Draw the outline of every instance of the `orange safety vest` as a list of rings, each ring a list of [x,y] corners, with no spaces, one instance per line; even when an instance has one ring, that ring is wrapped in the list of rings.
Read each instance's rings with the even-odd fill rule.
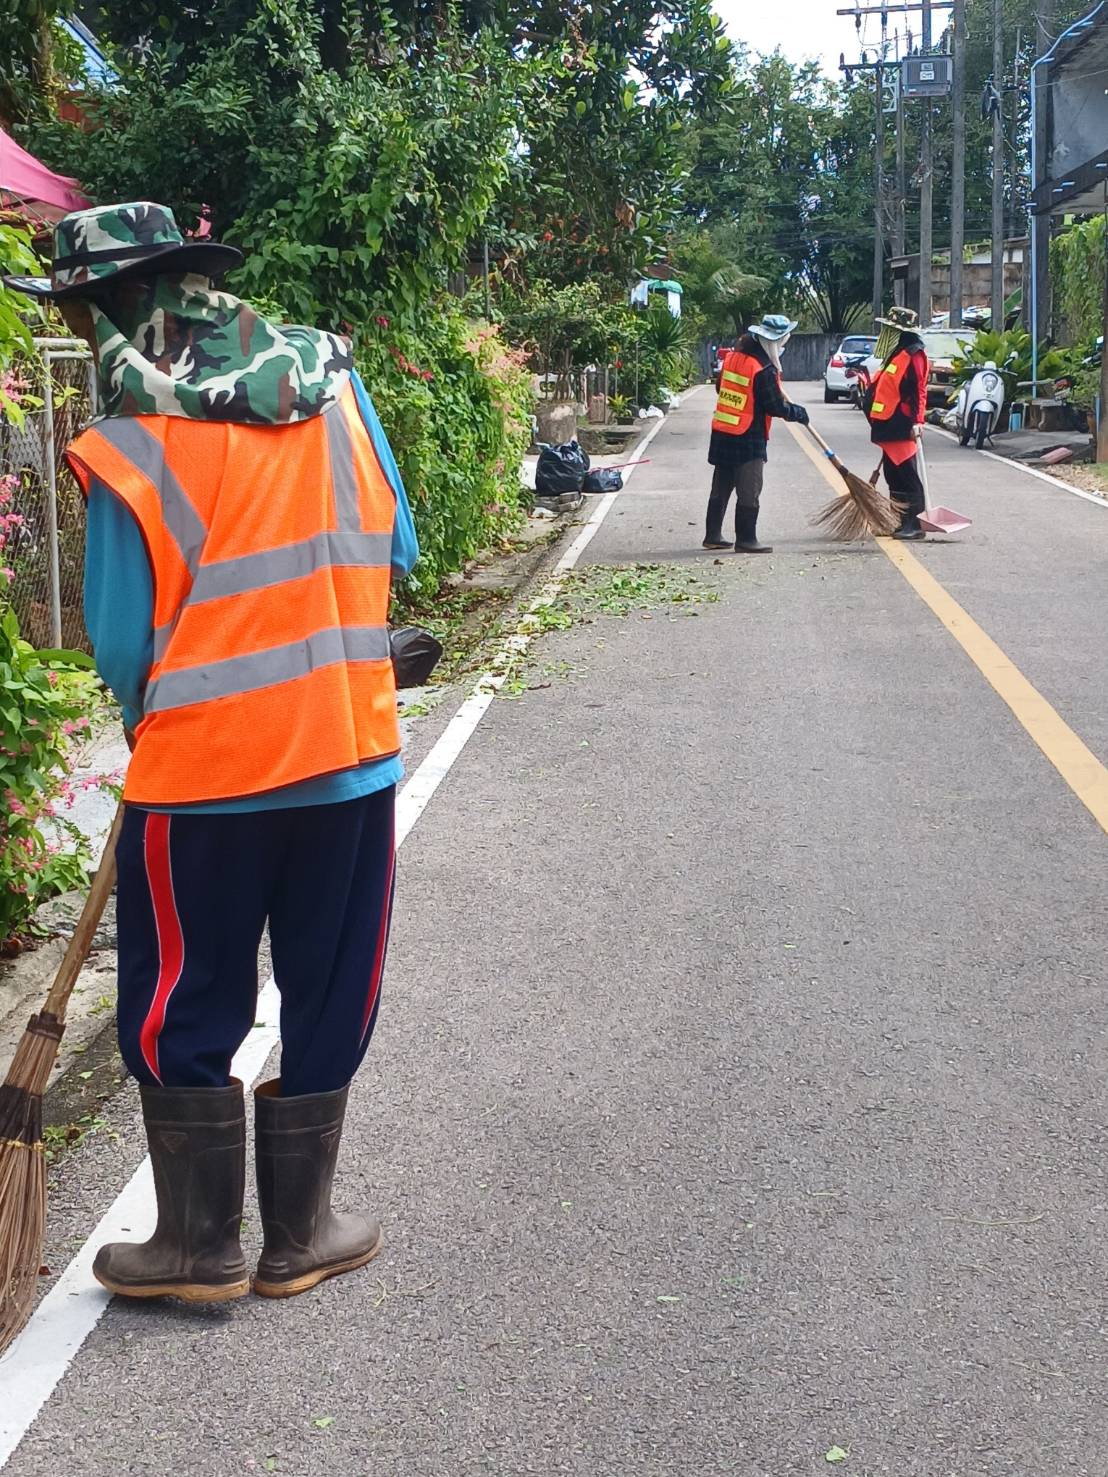
[[[749,432],[754,422],[754,379],[766,367],[757,358],[736,349],[726,356],[721,370],[719,396],[712,422],[712,430],[739,437]],[[764,435],[769,440],[771,418],[766,415]]]
[[[910,370],[914,373],[912,352],[903,349],[897,351],[878,372],[867,397],[867,413],[871,424],[872,440],[878,443],[907,440],[911,438],[916,422],[914,406],[905,409],[905,380]]]
[[[95,477],[128,507],[142,531],[151,564],[154,590],[154,656],[124,795],[138,805],[174,805],[249,796],[346,769],[400,751],[397,705],[387,626],[395,497],[349,387],[340,401],[315,418],[287,425],[261,426],[156,415],[109,418],[94,425],[71,443],[66,455],[85,492]]]

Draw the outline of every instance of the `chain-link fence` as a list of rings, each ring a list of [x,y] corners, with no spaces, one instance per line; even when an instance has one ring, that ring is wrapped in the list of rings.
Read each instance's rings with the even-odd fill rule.
[[[96,385],[94,364],[87,346],[79,340],[44,338],[35,340],[35,354],[14,366],[24,416],[21,423],[0,419],[0,477],[13,478],[10,510],[23,520],[10,531],[3,558],[14,577],[6,593],[17,615],[24,638],[39,647],[64,647],[89,650],[82,606],[85,523],[84,503],[76,481],[63,460],[63,450],[93,414]]]

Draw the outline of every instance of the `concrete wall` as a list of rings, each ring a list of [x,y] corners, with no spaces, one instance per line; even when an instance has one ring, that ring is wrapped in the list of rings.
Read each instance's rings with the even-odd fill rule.
[[[815,333],[796,333],[790,340],[782,356],[783,380],[790,381],[817,380],[822,378],[828,359],[841,340],[842,334],[831,335]],[[861,328],[859,332],[867,332],[867,328]]]

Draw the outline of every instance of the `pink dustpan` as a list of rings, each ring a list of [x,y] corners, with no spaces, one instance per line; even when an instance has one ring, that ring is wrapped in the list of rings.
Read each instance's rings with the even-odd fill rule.
[[[958,533],[972,526],[972,521],[948,508],[941,506],[929,507],[919,515],[919,524],[927,533],[944,534]]]
[[[972,520],[944,506],[932,506],[930,498],[929,481],[922,437],[918,444],[919,465],[925,492],[925,510],[919,514],[919,524],[927,533],[942,534],[953,534],[963,531],[972,525]]]

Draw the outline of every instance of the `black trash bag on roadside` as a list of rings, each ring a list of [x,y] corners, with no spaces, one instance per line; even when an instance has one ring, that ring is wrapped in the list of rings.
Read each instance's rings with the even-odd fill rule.
[[[617,468],[607,469],[601,468],[589,472],[584,480],[582,489],[585,494],[605,494],[621,490],[624,484],[621,470]]]
[[[556,445],[542,444],[536,471],[536,493],[540,496],[558,496],[581,492],[584,479],[590,467],[590,458],[577,441],[573,441]]]
[[[390,649],[396,684],[399,689],[421,687],[426,683],[443,654],[443,646],[431,632],[417,627],[406,627],[390,631]]]

